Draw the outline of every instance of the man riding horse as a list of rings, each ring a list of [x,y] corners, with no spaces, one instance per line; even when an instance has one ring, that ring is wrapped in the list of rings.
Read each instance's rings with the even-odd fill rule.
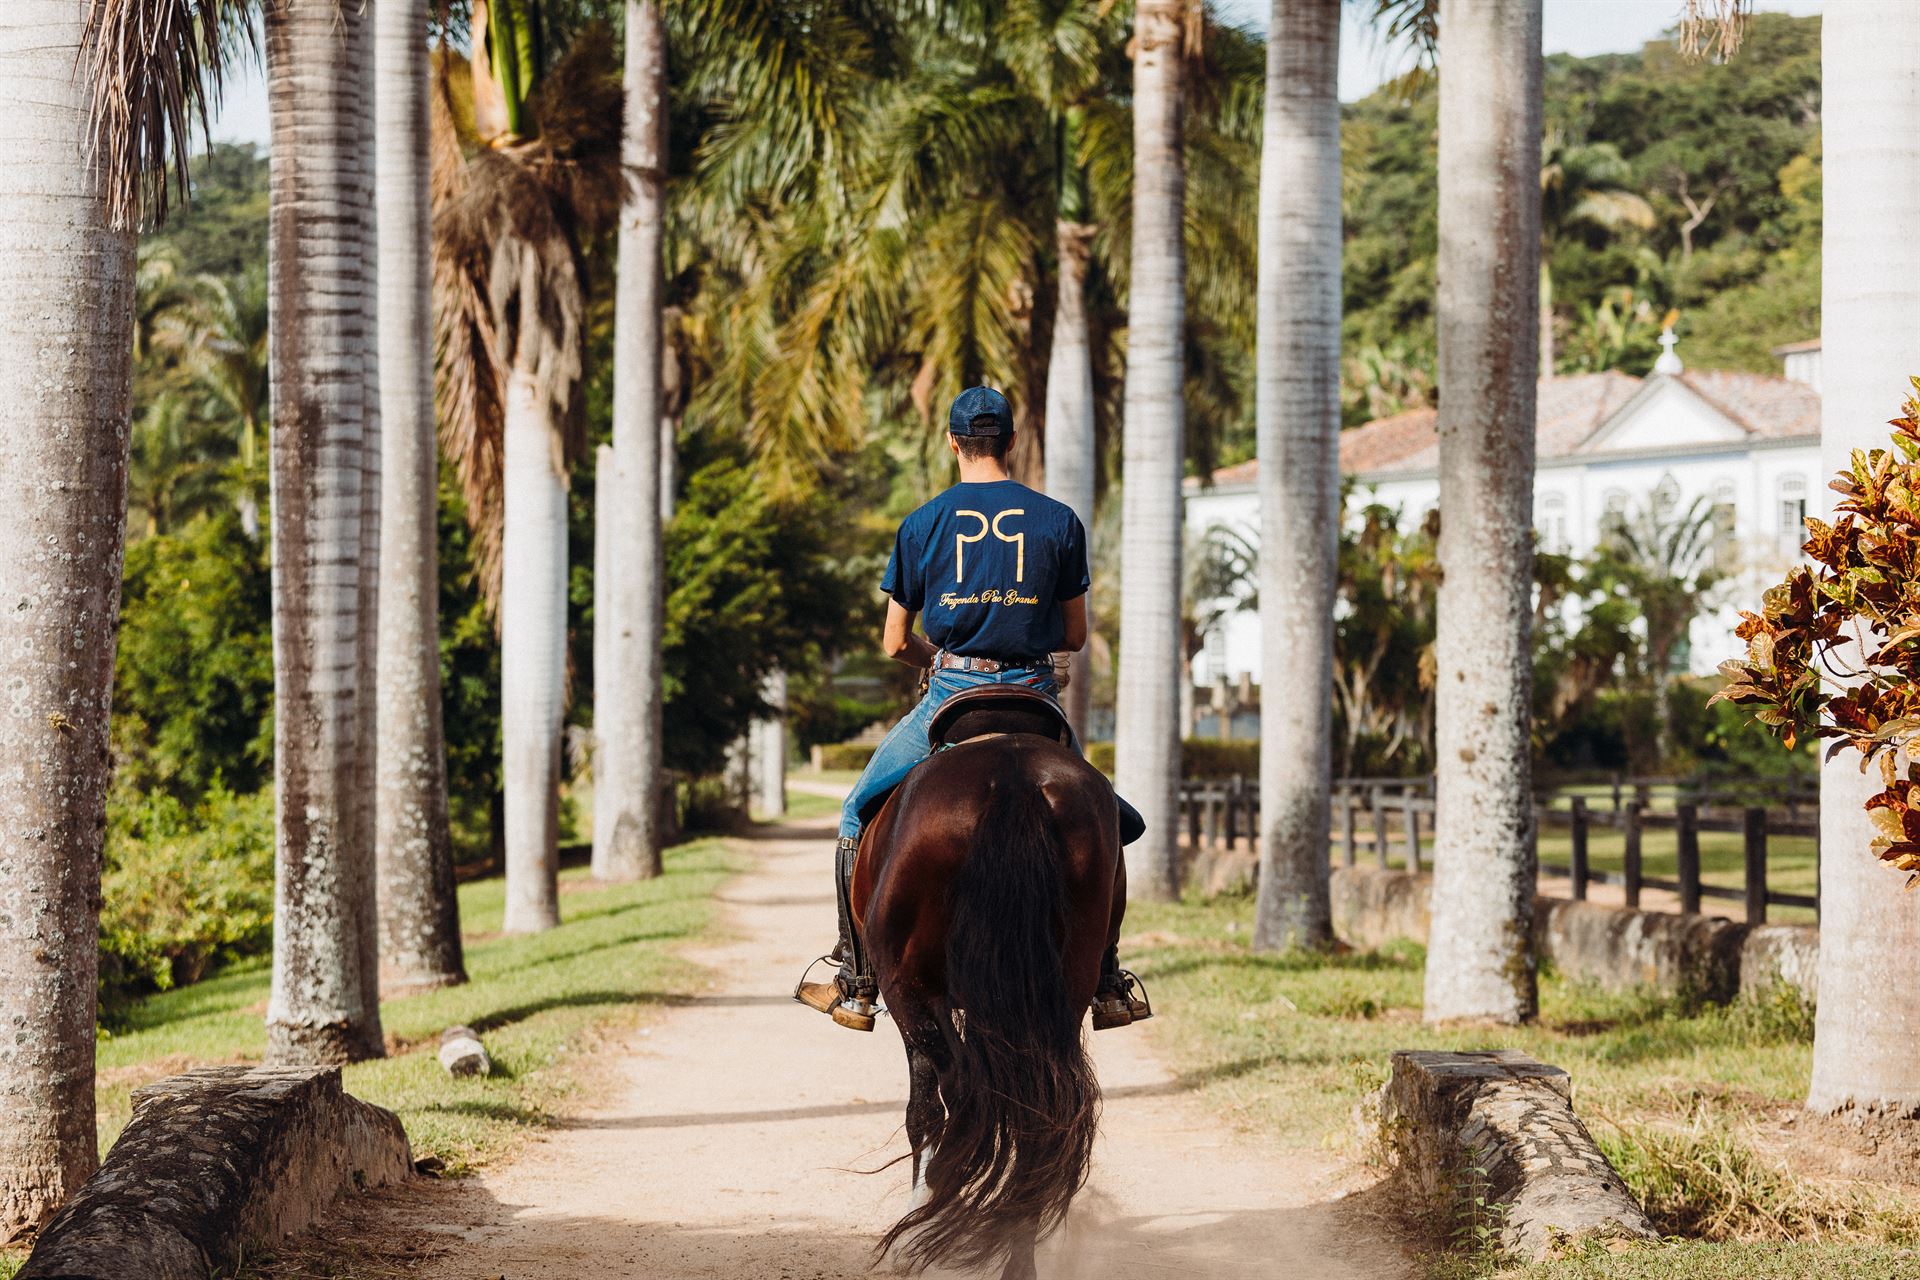
[[[1060,686],[1054,654],[1081,650],[1088,638],[1086,594],[1090,586],[1085,528],[1071,509],[1012,480],[1006,462],[1015,439],[1012,409],[1000,391],[978,386],[962,392],[949,409],[949,446],[958,459],[961,481],[913,512],[900,527],[880,588],[889,596],[882,644],[889,657],[929,672],[926,695],[880,744],[843,805],[835,867],[840,937],[832,956],[841,967],[833,982],[801,982],[795,998],[852,1029],[872,1030],[877,986],[853,917],[851,888],[862,829],[893,789],[932,752],[929,733],[936,711],[956,694],[986,686],[1018,686],[1052,697]],[[1151,1015],[1110,947],[1092,1012],[1096,1029],[1127,1025]],[[1138,839],[1145,826],[1132,806],[1116,797],[1122,843]],[[925,636],[914,634],[915,615],[921,616]]]

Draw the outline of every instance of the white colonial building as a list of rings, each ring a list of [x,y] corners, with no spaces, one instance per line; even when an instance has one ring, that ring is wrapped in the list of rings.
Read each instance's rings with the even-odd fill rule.
[[[1656,506],[1683,512],[1702,497],[1714,506],[1727,563],[1738,569],[1722,608],[1694,623],[1689,664],[1703,675],[1735,650],[1735,604],[1750,604],[1796,558],[1810,493],[1819,486],[1819,355],[1817,342],[1780,349],[1788,377],[1684,369],[1668,333],[1665,352],[1646,379],[1615,371],[1555,378],[1539,383],[1534,521],[1543,549],[1582,556],[1599,542],[1607,516]],[[1359,502],[1376,501],[1403,511],[1402,529],[1411,527],[1438,505],[1436,412],[1423,408],[1343,432],[1340,443],[1341,472],[1355,483]],[[1207,486],[1188,481],[1186,517],[1190,538],[1222,524],[1258,541],[1257,461],[1217,471]],[[1201,686],[1261,681],[1261,647],[1258,615],[1243,611],[1228,615],[1208,638],[1192,676]]]

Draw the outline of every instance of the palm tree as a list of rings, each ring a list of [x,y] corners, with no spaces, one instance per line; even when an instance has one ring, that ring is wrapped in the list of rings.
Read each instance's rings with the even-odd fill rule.
[[[1266,130],[1261,173],[1260,331],[1257,415],[1261,525],[1267,553],[1260,558],[1263,644],[1260,876],[1253,945],[1261,949],[1326,945],[1332,935],[1328,888],[1335,596],[1340,518],[1339,481],[1341,246],[1339,106],[1336,93],[1340,0],[1274,0],[1268,36]]]
[[[267,1016],[269,1061],[293,1063],[347,1061],[382,1053],[375,955],[375,869],[366,756],[375,692],[362,633],[371,631],[368,551],[368,364],[372,357],[365,298],[372,270],[365,205],[370,183],[359,69],[369,64],[368,21],[359,9],[329,0],[267,0],[265,15],[273,197],[270,224],[275,689],[276,891],[273,981]]]
[[[1182,76],[1191,11],[1190,0],[1138,0],[1135,13],[1133,111],[1133,202],[1127,373],[1123,451],[1122,539],[1127,581],[1121,604],[1120,660],[1116,736],[1116,785],[1139,809],[1146,823],[1146,835],[1127,849],[1129,890],[1137,898],[1168,898],[1178,893],[1179,865],[1176,843],[1181,683],[1190,681],[1179,653],[1181,576],[1186,256],[1184,239],[1185,183]]]
[[[397,987],[418,989],[465,981],[449,823],[439,646],[437,514],[438,509],[430,299],[431,231],[429,183],[430,88],[427,31],[429,0],[388,0],[376,10],[373,34],[376,118],[374,135],[378,232],[378,327],[382,450],[380,576],[383,588],[378,627],[376,850],[381,963]]]
[[[1542,246],[1540,261],[1539,370],[1542,377],[1554,377],[1553,287],[1550,252],[1566,233],[1581,226],[1611,232],[1626,228],[1651,229],[1656,217],[1647,199],[1621,185],[1631,179],[1631,168],[1612,143],[1571,143],[1557,133],[1547,140],[1545,160],[1540,171]]]
[[[1541,104],[1541,0],[1443,0],[1439,25],[1445,58],[1440,87],[1440,247],[1438,299],[1442,585],[1437,618],[1437,836],[1425,1013],[1429,1022],[1469,1017],[1511,1023],[1533,1018],[1537,1007],[1535,970],[1529,943],[1534,883],[1529,725],[1531,661],[1529,638],[1537,337]]]
[[[94,1089],[99,874],[110,768],[108,726],[123,548],[135,270],[134,235],[111,222],[105,168],[90,150],[89,119],[98,90],[81,67],[88,7],[82,0],[31,0],[0,7],[0,127],[9,160],[9,179],[0,190],[0,224],[8,243],[0,258],[0,399],[9,419],[0,436],[0,547],[5,549],[8,606],[0,623],[0,651],[11,704],[0,733],[8,763],[0,782],[0,874],[11,906],[0,917],[0,1068],[0,1242],[37,1227],[91,1174],[97,1164]]]
[[[629,185],[620,222],[616,304],[612,467],[597,476],[596,521],[612,522],[604,546],[612,559],[595,565],[596,623],[606,623],[604,667],[596,666],[595,734],[593,874],[607,880],[659,875],[662,732],[662,634],[665,588],[660,504],[662,463],[663,267],[667,118],[665,29],[655,0],[626,0],[624,167]]]
[[[1822,308],[1823,349],[1822,460],[1828,473],[1847,469],[1851,450],[1886,447],[1884,421],[1920,365],[1920,340],[1911,320],[1920,304],[1920,196],[1912,180],[1920,165],[1920,10],[1896,0],[1834,6],[1822,24],[1825,237]],[[1826,763],[1821,777],[1820,982],[1809,1109],[1900,1117],[1920,1112],[1920,1056],[1914,1052],[1914,1028],[1920,1024],[1920,997],[1910,980],[1911,957],[1920,953],[1920,896],[1888,891],[1886,869],[1868,849],[1875,832],[1862,805],[1882,784],[1863,776],[1848,757]]]
[[[617,160],[620,106],[606,28],[587,27],[551,67],[541,60],[542,11],[537,4],[491,5],[473,4],[472,112],[464,140],[456,124],[450,83],[434,96],[434,238],[438,387],[443,443],[462,479],[484,594],[494,605],[502,636],[502,719],[508,931],[537,931],[558,924],[557,864],[558,798],[566,675],[568,472],[579,447],[579,401],[586,315],[581,238],[613,222],[622,190]]]

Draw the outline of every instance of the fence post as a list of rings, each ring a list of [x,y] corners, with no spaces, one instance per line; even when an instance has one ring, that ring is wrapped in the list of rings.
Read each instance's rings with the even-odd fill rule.
[[[1355,798],[1351,788],[1341,788],[1340,797],[1342,813],[1342,864],[1347,867],[1355,867],[1357,858],[1356,843],[1356,813]]]
[[[1584,797],[1574,796],[1570,804],[1570,874],[1572,899],[1582,901],[1587,898],[1589,870],[1588,857],[1588,815]]]
[[[1230,851],[1236,847],[1240,826],[1241,813],[1244,797],[1244,779],[1242,775],[1234,774],[1228,787],[1226,831],[1226,848]]]
[[[1189,784],[1183,784],[1181,792],[1184,804],[1189,843],[1191,849],[1197,853],[1202,847],[1201,811],[1198,790]]]
[[[1404,831],[1407,844],[1405,866],[1409,872],[1418,873],[1420,869],[1420,853],[1418,811],[1415,802],[1415,797],[1410,794],[1403,794],[1402,798],[1404,821]]]
[[[1763,924],[1767,918],[1768,897],[1767,878],[1767,813],[1763,807],[1749,807],[1744,812],[1744,837],[1746,916],[1749,924]]]
[[[1700,907],[1700,870],[1696,806],[1692,804],[1676,805],[1675,831],[1676,835],[1678,875],[1682,914],[1698,914]]]
[[[1630,908],[1639,908],[1642,873],[1641,805],[1637,800],[1628,802],[1624,810],[1623,828],[1624,842],[1624,863],[1623,870],[1625,905]]]
[[[1379,870],[1389,870],[1388,855],[1388,829],[1382,788],[1378,783],[1371,787],[1371,801],[1376,859]]]

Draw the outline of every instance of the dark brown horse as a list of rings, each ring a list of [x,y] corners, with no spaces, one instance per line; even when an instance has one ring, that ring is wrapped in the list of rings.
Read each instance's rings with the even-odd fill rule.
[[[1101,1097],[1081,1033],[1107,950],[1116,942],[1126,902],[1114,793],[1105,777],[1049,734],[1048,718],[1032,709],[990,705],[949,720],[943,737],[954,744],[918,766],[869,825],[854,875],[852,903],[883,997],[904,1039],[911,1076],[906,1125],[912,1149],[914,1205],[881,1242],[914,1270],[937,1264],[979,1269],[1003,1262],[1005,1280],[1034,1276],[1033,1245],[1059,1223],[1087,1176]]]

